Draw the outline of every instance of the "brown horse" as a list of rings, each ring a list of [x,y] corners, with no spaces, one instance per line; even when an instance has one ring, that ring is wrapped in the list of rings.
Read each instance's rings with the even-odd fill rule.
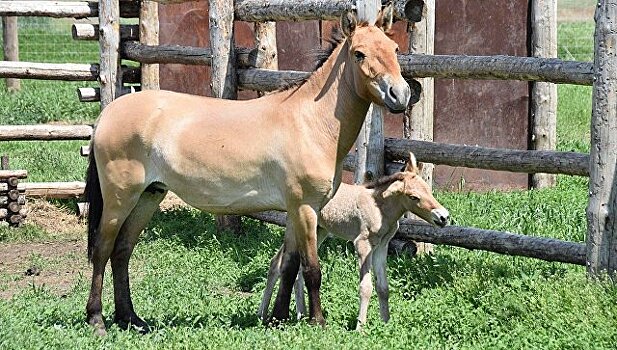
[[[318,247],[325,239],[329,233],[353,242],[357,250],[360,274],[359,287],[360,302],[357,326],[359,331],[366,322],[369,300],[372,293],[371,269],[375,273],[381,318],[386,323],[389,319],[389,308],[388,303],[389,291],[386,273],[386,261],[388,244],[399,228],[398,220],[406,211],[410,211],[431,224],[442,227],[448,223],[449,213],[433,196],[430,187],[419,175],[422,164],[418,165],[414,156],[412,152],[404,170],[365,185],[356,185],[342,184],[334,196],[319,212]],[[267,323],[266,315],[274,286],[279,277],[281,261],[286,246],[282,246],[271,262],[266,285],[258,313],[262,319]],[[299,319],[305,313],[304,298],[302,283],[302,274],[299,274],[294,287],[295,291],[297,315]]]
[[[146,91],[121,97],[108,105],[99,117],[91,143],[91,156],[87,178],[87,196],[90,203],[88,231],[88,253],[93,266],[92,284],[87,307],[87,318],[98,334],[105,334],[101,299],[104,269],[109,258],[112,265],[116,322],[123,327],[131,325],[147,330],[149,326],[134,312],[129,289],[128,262],[140,234],[169,189],[193,207],[215,214],[240,214],[274,209],[288,211],[286,249],[281,268],[281,284],[273,311],[274,319],[288,319],[292,287],[301,262],[309,296],[309,316],[315,322],[324,324],[319,295],[321,273],[317,253],[317,213],[335,193],[340,183],[343,159],[355,141],[371,102],[384,106],[395,113],[405,111],[410,95],[410,88],[401,75],[396,53],[398,47],[385,33],[392,25],[392,7],[386,6],[375,24],[358,23],[354,13],[343,14],[340,26],[345,37],[334,49],[323,65],[299,86],[248,101],[233,101],[194,96],[166,91]]]

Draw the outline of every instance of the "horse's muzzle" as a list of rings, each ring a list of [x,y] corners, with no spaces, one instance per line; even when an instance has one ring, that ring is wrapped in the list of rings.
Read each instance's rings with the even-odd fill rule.
[[[411,95],[411,90],[409,85],[401,78],[401,82],[396,84],[390,84],[385,88],[384,104],[390,112],[395,113],[401,113],[405,111],[409,102]]]

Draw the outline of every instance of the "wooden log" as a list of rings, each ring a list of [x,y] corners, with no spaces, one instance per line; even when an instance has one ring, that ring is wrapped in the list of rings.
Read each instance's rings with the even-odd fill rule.
[[[8,222],[13,226],[19,225],[23,220],[23,218],[18,214],[13,214],[8,217]]]
[[[525,173],[544,173],[589,176],[589,155],[580,153],[570,152],[537,151],[529,150],[514,150],[436,143],[413,140],[386,138],[385,143],[387,160],[406,161],[411,150],[419,161],[454,166]]]
[[[388,255],[396,255],[407,254],[411,256],[415,256],[418,251],[418,244],[424,244],[424,242],[416,242],[411,240],[397,239],[391,239],[389,243],[388,250]]]
[[[529,257],[549,261],[563,262],[580,265],[585,265],[585,244],[569,242],[556,239],[515,234],[506,232],[464,227],[450,226],[439,228],[422,221],[403,219],[395,239],[420,241],[435,244],[442,244],[471,249],[483,250],[507,255]],[[270,211],[266,212],[253,213],[246,216],[269,223],[284,226],[286,222],[286,214],[281,212]]]
[[[73,2],[67,1],[0,1],[0,16],[35,16],[59,18],[77,18],[95,17],[99,15],[98,6],[98,2],[94,1],[77,1]],[[121,8],[120,16],[128,18],[139,16],[139,2],[125,2]]]
[[[81,146],[80,149],[80,155],[84,157],[90,156],[89,155],[90,151],[90,147],[88,146]]]
[[[237,99],[237,81],[235,65],[235,56],[233,31],[234,15],[234,0],[209,0],[209,15],[210,45],[213,56],[211,67],[211,83],[212,93],[214,97],[226,99]],[[241,216],[223,215],[216,216],[216,223],[218,231],[231,230],[237,234],[241,234]]]
[[[122,77],[119,73],[120,63],[119,47],[120,43],[119,22],[120,18],[119,11],[119,2],[115,0],[99,0],[99,29],[100,63],[99,74],[101,111],[117,97],[122,85]]]
[[[15,213],[19,213],[20,209],[21,211],[21,206],[17,201],[13,201],[8,203],[7,208],[9,211],[10,212]]]
[[[555,150],[557,141],[556,127],[557,119],[557,87],[554,83],[534,82],[532,86],[530,100],[530,114],[531,150]],[[548,58],[557,57],[557,0],[531,0],[531,56]],[[553,187],[556,183],[556,174],[531,174],[530,183],[533,188]]]
[[[278,70],[278,57],[276,37],[276,22],[257,22],[254,29],[255,35],[255,44],[256,48],[255,53],[251,57],[249,64],[254,67],[273,70]],[[238,48],[236,48],[236,54],[238,61],[238,65],[241,66],[239,57],[240,55]]]
[[[140,18],[139,22],[140,30],[139,32],[140,36],[139,40],[141,44],[150,45],[159,45],[159,26],[158,3],[152,1],[144,0],[140,10]],[[160,90],[159,77],[159,64],[141,64],[141,85],[144,90]]]
[[[92,64],[55,63],[17,62],[3,61],[0,64],[0,77],[5,78],[39,79],[50,80],[83,81],[96,81],[98,74],[98,65]]]
[[[283,21],[318,20],[338,20],[345,11],[349,11],[355,8],[353,0],[332,0],[328,1],[320,0],[235,0],[235,15],[237,20],[252,22]],[[408,5],[409,0],[394,0],[394,14],[397,19],[402,20],[407,20],[407,12],[410,16],[414,16],[413,6]]]
[[[139,67],[131,67],[123,66],[121,67],[122,75],[122,82],[128,84],[139,84],[141,81],[141,71]],[[120,88],[116,90],[121,92],[125,91]]]
[[[295,71],[273,71],[265,69],[254,68],[250,69],[240,69],[237,71],[238,75],[238,85],[240,89],[268,92],[278,90],[291,84],[296,84],[301,82],[310,76],[311,72]]]
[[[80,23],[76,23],[72,25],[72,37],[74,40],[78,40],[95,41],[99,39],[99,24]],[[120,36],[121,40],[139,40],[139,25],[120,25]]]
[[[78,98],[80,102],[100,102],[100,88],[77,88]],[[119,95],[123,95],[136,92],[141,91],[141,86],[124,86],[121,91]]]
[[[6,219],[6,218],[8,214],[8,210],[5,208],[0,208],[0,220],[2,220]]]
[[[88,125],[0,125],[0,141],[19,141],[42,140],[86,140],[90,138],[92,134],[92,126]]]
[[[55,198],[59,199],[68,198],[76,198],[84,194],[85,184],[84,182],[74,181],[76,182],[30,182],[20,183],[18,186],[18,196],[23,194],[27,197],[34,197]],[[0,191],[6,191],[6,184],[0,184]]]
[[[594,77],[591,130],[591,149],[590,158],[589,203],[587,209],[588,232],[586,237],[587,249],[587,271],[592,276],[600,276],[607,273],[611,276],[615,276],[617,269],[617,177],[616,169],[617,159],[617,110],[614,105],[617,100],[617,27],[617,0],[598,1],[595,14],[596,26],[595,34]]]
[[[439,78],[513,80],[536,81],[582,85],[593,85],[593,65],[587,62],[565,61],[554,58],[520,57],[510,56],[473,56],[451,55],[399,55],[399,62],[401,66],[402,74],[406,77],[417,78],[430,77]]]
[[[9,202],[13,201],[17,201],[20,195],[20,191],[17,189],[11,189],[5,184],[0,184],[0,186],[4,187],[8,189],[7,194],[7,196],[9,200]]]
[[[10,201],[8,196],[6,195],[1,195],[0,198],[0,207],[6,207],[8,206]],[[20,194],[16,202],[20,205],[25,205],[26,201],[26,199],[25,194]]]
[[[11,178],[22,179],[28,178],[27,177],[27,171],[25,170],[0,170],[0,180],[4,180],[5,181]],[[0,126],[0,135],[4,135],[4,128],[8,126]],[[0,140],[4,140],[5,139],[0,139]]]
[[[210,66],[212,63],[212,50],[208,48],[195,47],[175,45],[146,45],[133,41],[127,41],[121,43],[120,53],[122,58],[144,63],[168,63],[194,65],[205,65]],[[251,54],[252,50],[247,48],[240,48],[236,47],[236,64],[240,67],[248,67],[253,66],[254,59]]]
[[[26,208],[22,208],[19,212],[18,214],[20,215],[22,219],[24,219],[28,216],[29,212],[30,211]]]
[[[415,81],[419,87],[420,97],[415,104],[409,104],[405,113],[403,125],[404,127],[403,134],[403,138],[433,142],[434,78],[419,78]],[[420,10],[420,18],[415,22],[410,22],[408,26],[409,34],[409,54],[423,54],[430,55],[434,54],[435,14],[435,0],[419,1],[424,6],[417,6],[412,10]],[[434,165],[430,163],[424,163],[421,173],[422,178],[431,186],[433,182],[433,177]],[[431,243],[418,242],[416,247],[418,253],[433,253],[433,247]],[[409,212],[405,214],[405,218],[416,218],[413,214]],[[415,0],[408,3],[413,4],[417,3]]]
[[[18,183],[19,183],[19,179],[16,177],[8,177],[10,178],[6,179],[6,183],[7,183],[9,187],[17,187]]]
[[[4,61],[19,61],[19,52],[18,29],[17,17],[10,16],[12,17],[2,17],[2,26]],[[20,90],[20,79],[8,78],[6,80],[6,88],[8,92],[15,92]]]

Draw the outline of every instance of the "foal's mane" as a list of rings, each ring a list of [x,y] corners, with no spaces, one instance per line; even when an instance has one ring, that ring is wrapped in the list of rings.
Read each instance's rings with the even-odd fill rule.
[[[382,177],[372,182],[366,183],[361,186],[363,186],[368,189],[376,189],[385,186],[387,186],[396,181],[403,180],[404,180],[406,176],[404,172],[399,172],[383,177]]]

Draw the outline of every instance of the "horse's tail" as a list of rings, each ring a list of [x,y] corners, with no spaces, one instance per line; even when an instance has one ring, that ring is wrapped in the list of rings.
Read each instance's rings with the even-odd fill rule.
[[[91,143],[89,158],[89,163],[86,176],[85,196],[88,203],[88,245],[87,252],[89,261],[92,261],[94,246],[99,234],[99,227],[102,215],[103,205],[103,200],[95,157],[94,144]]]

